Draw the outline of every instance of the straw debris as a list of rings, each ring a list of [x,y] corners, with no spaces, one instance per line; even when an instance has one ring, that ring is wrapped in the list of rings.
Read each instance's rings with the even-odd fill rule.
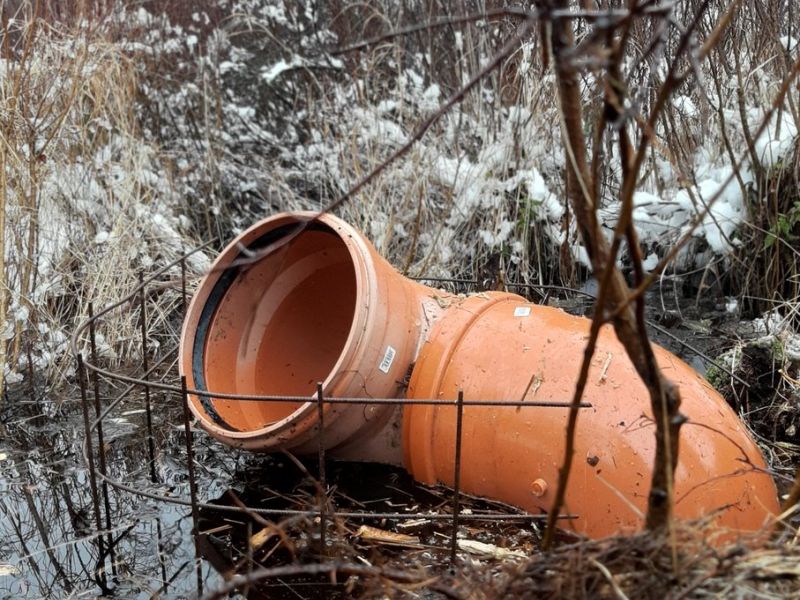
[[[709,531],[701,526],[683,525],[675,530],[678,543],[677,563],[673,563],[673,547],[666,536],[647,533],[565,545],[509,568],[500,583],[487,587],[485,597],[554,598],[636,598],[653,600],[715,597],[788,598],[800,595],[800,548],[794,543],[770,542],[759,548],[748,547],[745,543],[732,542],[714,546],[709,543]]]

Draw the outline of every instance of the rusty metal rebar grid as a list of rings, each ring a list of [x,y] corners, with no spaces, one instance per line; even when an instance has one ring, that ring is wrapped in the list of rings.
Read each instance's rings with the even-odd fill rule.
[[[463,391],[459,390],[456,403],[457,410],[454,465],[453,503],[452,514],[450,560],[451,567],[455,564],[457,548],[457,536],[460,507],[461,456],[462,440],[464,398]]]
[[[140,272],[138,284],[129,295],[93,314],[76,328],[71,340],[71,347],[80,364],[79,373],[91,372],[97,379],[126,384],[125,388],[91,422],[87,422],[87,437],[84,441],[84,458],[94,478],[121,491],[146,498],[184,506],[239,512],[244,510],[258,514],[277,516],[321,516],[322,510],[304,510],[225,507],[157,493],[132,486],[114,479],[95,467],[89,434],[102,426],[102,421],[138,387],[143,391],[146,403],[156,389],[183,399],[183,395],[258,402],[315,402],[314,396],[266,395],[260,396],[224,393],[184,388],[180,383],[166,383],[163,378],[149,379],[166,363],[176,355],[177,345],[162,352],[151,365],[147,353],[142,356],[142,377],[136,377],[100,367],[97,362],[85,361],[79,349],[84,344],[83,333],[89,333],[93,338],[96,322],[115,310],[139,305],[143,351],[148,348],[146,303],[148,286],[161,289],[169,286],[158,279],[177,265],[181,273],[179,285],[175,288],[181,299],[181,309],[185,310],[187,302],[186,261],[190,256],[207,248],[210,242],[190,251],[147,276]],[[333,397],[324,396],[324,404],[397,405],[440,405],[454,402],[453,400],[427,399]],[[492,400],[462,399],[455,402],[462,408],[473,406],[490,406],[512,408],[569,408],[571,401]],[[452,520],[453,514],[431,514],[424,512],[400,513],[381,512],[335,511],[327,516],[357,519],[411,519]],[[460,515],[461,519],[480,521],[504,520],[537,521],[544,519],[546,515],[497,513],[487,514]],[[151,410],[148,415],[148,445],[149,463],[154,472],[155,452]],[[421,277],[417,280],[448,282],[475,285],[476,280]],[[569,289],[559,286],[539,286],[535,284],[514,284],[508,286],[539,287],[546,289]],[[321,474],[324,478],[324,449],[320,454]],[[566,514],[559,517],[565,520],[576,519],[576,515]],[[581,408],[590,408],[591,404],[583,401]],[[150,476],[156,481],[155,474],[151,471]]]
[[[320,560],[325,560],[328,523],[339,520],[368,521],[372,520],[407,521],[422,519],[449,524],[449,553],[451,565],[455,563],[458,549],[457,532],[461,522],[516,522],[522,524],[543,523],[548,515],[494,511],[465,513],[461,509],[461,455],[464,408],[478,406],[510,409],[569,408],[571,400],[556,401],[465,399],[462,391],[456,399],[422,399],[331,397],[325,394],[321,382],[312,396],[250,396],[186,388],[186,378],[176,375],[177,346],[164,345],[159,352],[151,354],[147,305],[151,291],[168,289],[177,294],[177,307],[183,315],[187,308],[187,258],[205,248],[207,244],[185,254],[147,277],[140,271],[138,283],[129,296],[96,312],[91,306],[88,319],[77,327],[71,340],[71,347],[76,359],[85,427],[82,454],[89,471],[95,525],[98,531],[104,529],[101,508],[105,505],[106,519],[105,528],[110,529],[110,506],[108,488],[149,500],[186,507],[191,511],[198,593],[203,594],[200,545],[199,510],[206,510],[271,518],[293,517],[319,519]],[[337,510],[328,497],[325,447],[321,435],[318,447],[318,506],[310,509],[270,508],[224,505],[201,501],[196,479],[192,424],[188,403],[191,396],[215,399],[260,402],[294,402],[317,405],[318,426],[321,431],[325,416],[324,406],[341,404],[402,406],[413,405],[454,405],[457,411],[453,493],[449,511],[411,510],[407,512],[385,512],[365,510]],[[154,486],[147,488],[138,483],[116,479],[109,474],[102,450],[98,453],[100,464],[96,464],[92,437],[96,433],[103,448],[103,422],[124,402],[135,397],[138,403],[143,397],[146,414],[148,477]],[[170,495],[158,489],[159,481],[156,469],[157,445],[154,431],[152,397],[157,392],[162,392],[165,400],[178,398],[182,406],[189,482],[189,497]],[[96,342],[97,323],[113,311],[139,309],[142,360],[138,376],[118,372],[99,364]],[[122,390],[101,403],[100,383],[122,384]],[[94,387],[94,419],[90,419],[87,383],[90,373]],[[167,272],[177,266],[180,270],[180,281],[160,280]],[[475,280],[418,278],[423,280],[475,285]],[[97,537],[101,557],[107,554],[104,536]],[[566,522],[579,517],[574,514],[562,514],[558,518]],[[84,360],[82,350],[90,348],[90,360]],[[591,403],[583,402],[581,408],[591,408]],[[559,286],[538,286],[544,289]]]

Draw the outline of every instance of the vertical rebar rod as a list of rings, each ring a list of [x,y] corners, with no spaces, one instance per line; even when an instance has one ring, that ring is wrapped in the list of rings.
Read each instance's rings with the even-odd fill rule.
[[[77,354],[77,366],[85,433],[85,444],[87,465],[89,473],[91,495],[96,528],[98,533],[103,529],[100,511],[100,507],[95,470],[94,460],[94,456],[88,405],[86,374],[82,354]],[[99,556],[104,559],[105,555],[103,537],[99,534],[97,538]],[[104,568],[100,575],[101,580],[105,579],[105,572]]]
[[[163,583],[162,590],[167,594],[169,590],[169,580],[167,579],[166,562],[164,559],[165,548],[163,540],[163,532],[161,524],[161,520],[160,516],[155,518],[157,529],[157,538],[158,560],[160,565],[161,575]]]
[[[203,586],[201,566],[201,558],[199,542],[199,516],[196,481],[194,467],[193,435],[191,430],[189,402],[186,377],[181,375],[181,388],[187,460],[187,469],[189,480],[191,504],[192,522],[192,533],[195,545],[195,556],[198,596],[202,596],[203,592]]]
[[[105,477],[107,473],[103,424],[100,418],[101,412],[101,404],[99,384],[99,378],[96,372],[92,372],[91,377],[93,386],[96,427],[98,442],[98,461],[100,473]],[[111,533],[111,512],[108,485],[104,478],[101,482],[101,490],[105,515],[105,525],[108,532],[107,539],[113,575],[116,575],[116,559],[113,544],[113,537]],[[93,302],[88,303],[90,347],[90,353],[93,364],[98,365],[96,338],[96,331],[94,319]]]
[[[142,270],[139,273],[140,297],[141,344],[143,379],[147,380],[149,368],[148,361],[147,326],[146,296],[144,282],[144,276]],[[150,469],[150,478],[153,483],[157,483],[157,476],[155,466],[155,449],[153,433],[151,404],[150,389],[149,385],[145,385],[144,388],[147,432],[148,436],[148,450]]]
[[[180,260],[181,276],[181,287],[182,309],[184,316],[185,316],[188,306],[187,298],[186,277],[186,258],[185,256]]]
[[[452,509],[453,514],[452,523],[450,558],[451,567],[455,564],[457,547],[457,536],[460,506],[460,487],[461,465],[462,432],[463,410],[463,391],[459,390],[456,403],[457,414],[456,423],[455,453],[454,464],[453,504]]]
[[[323,404],[324,396],[322,383],[318,381],[317,389],[318,435],[318,463],[320,491],[320,554],[324,556],[326,548],[327,492],[325,460],[325,449],[323,441],[324,421],[324,409]]]

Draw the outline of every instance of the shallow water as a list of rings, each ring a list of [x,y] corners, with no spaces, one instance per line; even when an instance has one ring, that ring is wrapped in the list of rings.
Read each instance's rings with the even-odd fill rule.
[[[83,424],[78,401],[72,398],[60,404],[23,384],[10,395],[3,416],[4,434],[0,443],[0,598],[88,598],[106,592],[122,598],[196,598],[198,585],[190,508],[135,496],[108,486],[108,528],[101,487],[98,483],[104,536],[96,536],[90,479],[82,458]],[[156,482],[151,481],[148,463],[148,447],[142,394],[134,394],[104,420],[104,449],[110,477],[168,497],[189,497],[185,440],[179,399],[156,393],[153,400]],[[307,508],[315,506],[314,463],[309,464],[310,475],[284,459],[246,454],[222,446],[197,431],[195,445],[199,499],[230,503],[229,489],[248,504],[282,508]],[[370,509],[380,511],[434,509],[446,505],[449,497],[414,484],[400,469],[333,463],[329,469],[329,485],[335,489],[336,508]],[[247,538],[260,527],[254,520],[206,510],[201,514],[200,531],[216,530],[202,550],[211,560],[200,560],[199,577],[205,592],[221,586],[225,579],[218,573],[247,558]],[[648,316],[712,355],[722,342],[700,319],[701,308],[660,296],[650,298]],[[273,581],[259,592],[274,597],[328,597],[335,592],[345,594],[342,581],[332,584],[323,577]],[[426,525],[418,532],[429,555],[424,560],[445,565],[449,542],[445,526]],[[655,330],[654,338],[701,370],[706,366],[698,354]],[[296,529],[300,555],[316,556],[314,521]],[[591,302],[581,298],[562,302],[570,312],[587,313]],[[505,540],[515,533],[488,526],[482,530],[489,542],[494,534]],[[268,556],[263,564],[275,565],[292,559],[279,552]],[[536,538],[536,528],[530,524],[512,530]],[[102,387],[103,404],[117,393],[111,388]],[[369,525],[391,529],[393,524],[377,520]],[[712,313],[717,321],[726,317],[706,307],[704,316]]]
[[[7,412],[6,427],[9,433],[1,446],[0,515],[0,559],[7,574],[0,578],[0,598],[48,598],[91,597],[105,590],[126,598],[149,598],[162,589],[169,597],[192,596],[194,578],[189,577],[195,552],[190,544],[192,523],[187,508],[145,500],[109,489],[110,529],[102,515],[104,556],[100,554],[89,477],[80,455],[84,429],[74,402],[67,402],[58,416],[33,418],[22,416],[18,410]],[[109,473],[118,478],[173,494],[184,494],[187,488],[185,467],[173,461],[180,460],[180,447],[170,427],[160,427],[157,433],[164,437],[166,454],[157,462],[161,484],[154,486],[148,480],[143,424],[132,418],[118,417],[119,421],[110,427],[105,441]],[[211,568],[204,566],[203,577],[209,585],[215,585],[218,578]],[[98,574],[98,562],[105,564],[107,575],[104,581]]]

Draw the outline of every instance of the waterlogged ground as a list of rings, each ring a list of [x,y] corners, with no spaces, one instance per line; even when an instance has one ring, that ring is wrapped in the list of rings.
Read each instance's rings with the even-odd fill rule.
[[[34,407],[8,410],[5,424],[8,434],[0,449],[2,476],[0,483],[0,559],[4,576],[0,577],[0,598],[68,598],[93,597],[106,589],[123,598],[149,598],[160,592],[167,597],[191,597],[195,591],[192,574],[194,550],[189,542],[192,523],[187,508],[142,499],[129,494],[109,490],[110,529],[106,529],[105,513],[101,522],[113,546],[104,561],[100,561],[89,477],[81,456],[83,426],[77,402],[67,401],[58,414],[47,416],[25,415],[36,411]],[[163,444],[158,463],[159,485],[149,482],[146,460],[145,428],[139,414],[116,417],[106,425],[106,446],[109,474],[139,487],[176,495],[189,495],[178,429],[160,422],[156,432]],[[220,578],[205,564],[202,578],[212,587]],[[107,574],[105,582],[98,574],[98,562],[106,564]],[[204,487],[213,488],[213,479],[204,476]]]
[[[90,481],[82,456],[84,431],[77,391],[67,399],[52,398],[24,382],[5,399],[0,446],[0,598],[91,598],[105,592],[120,598],[197,598],[199,580],[205,593],[221,587],[224,576],[253,563],[272,566],[299,561],[312,562],[319,554],[319,519],[299,517],[284,526],[292,544],[279,543],[259,518],[206,510],[200,512],[200,530],[209,534],[202,546],[199,572],[195,567],[191,509],[108,487],[108,522],[101,487],[98,483],[103,537],[97,536]],[[134,488],[173,498],[189,498],[184,427],[178,399],[160,393],[153,396],[156,482],[151,481],[142,393],[133,394],[104,420],[104,449],[109,476]],[[297,464],[285,456],[257,456],[227,449],[197,431],[195,448],[200,501],[274,508],[310,509],[317,504],[316,461]],[[339,534],[329,536],[326,554],[349,560],[401,566],[411,561],[445,573],[449,554],[449,524],[424,520],[400,530],[397,522],[376,519],[333,523]],[[334,504],[341,510],[390,512],[449,511],[450,496],[445,491],[418,486],[400,469],[332,462],[327,473]],[[702,306],[651,296],[650,319],[676,337],[691,340],[693,351],[654,328],[653,337],[702,371],[706,364],[697,352],[716,355],[726,343],[718,328],[735,320],[725,307]],[[291,598],[347,597],[360,589],[353,580],[335,581],[321,576],[277,579],[251,590],[250,597]],[[537,523],[463,524],[467,536],[477,541],[534,552],[541,534]],[[365,524],[380,530],[402,531],[412,538],[374,544],[364,540],[357,528]],[[589,301],[579,298],[563,303],[571,312],[587,313]],[[499,507],[467,499],[465,507],[476,512]],[[105,405],[119,390],[103,387],[101,393]]]
[[[196,598],[198,574],[195,569],[191,509],[147,499],[109,487],[110,526],[107,530],[103,511],[105,554],[100,553],[88,473],[80,457],[83,429],[79,414],[26,418],[18,414],[7,426],[18,434],[3,443],[0,512],[0,598],[91,598],[105,591],[121,598]],[[316,463],[297,464],[285,456],[256,456],[225,449],[200,434],[195,447],[201,500],[232,506],[240,502],[256,508],[307,510],[316,507]],[[200,511],[199,530],[208,533],[201,546],[200,580],[206,594],[224,584],[220,573],[232,573],[252,556],[254,564],[274,566],[296,561],[313,562],[319,556],[319,519],[304,516],[284,522],[291,546],[263,536],[264,522],[257,517],[205,509]],[[109,475],[136,488],[171,497],[189,497],[183,430],[173,406],[163,410],[174,422],[160,419],[155,431],[158,439],[157,484],[151,483],[147,459],[146,429],[140,412],[107,420],[106,445]],[[447,513],[452,502],[448,492],[416,485],[404,471],[379,465],[329,462],[328,480],[337,510],[401,513],[427,511]],[[362,543],[357,529],[365,523],[381,531],[395,529],[399,521],[374,520],[330,523],[326,555],[340,559],[394,561],[402,568],[411,559],[446,571],[450,545],[449,521],[420,520],[403,523],[399,528],[412,537],[393,540],[377,554],[368,540]],[[251,590],[248,598],[310,598],[351,597],[354,581],[332,582],[325,576],[274,579]],[[540,533],[537,525],[527,522],[478,525],[471,537],[492,544],[500,537],[516,548],[534,549]],[[466,512],[505,509],[465,497]],[[68,403],[63,411],[77,412],[75,403]],[[106,578],[98,575],[101,561]]]

